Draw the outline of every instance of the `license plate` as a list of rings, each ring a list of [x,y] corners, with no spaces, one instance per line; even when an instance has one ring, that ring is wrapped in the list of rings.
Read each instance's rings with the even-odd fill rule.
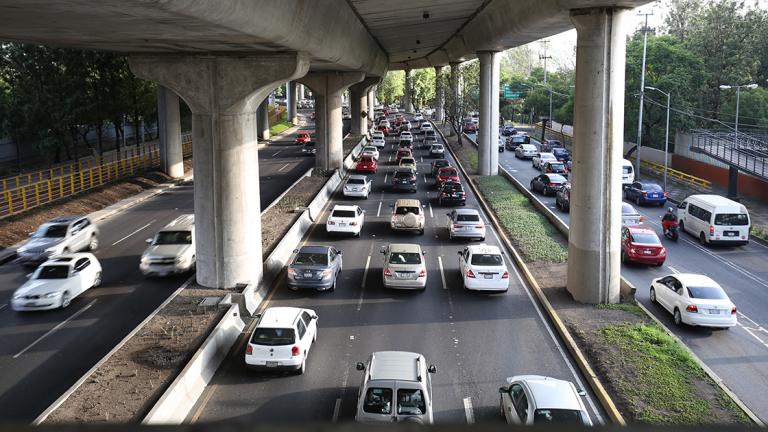
[[[493,277],[493,275],[491,274],[485,274],[484,277],[486,279],[492,279]]]
[[[453,197],[458,198],[462,197],[461,196],[460,194],[456,193],[455,194],[454,192]]]
[[[652,253],[653,252],[649,250],[645,250],[643,253],[646,255],[651,255]]]
[[[713,314],[717,315],[720,314],[720,310],[714,309],[710,309],[709,312],[709,314]]]
[[[725,233],[724,231],[724,236],[733,237],[739,236],[737,232],[730,231],[726,231]]]
[[[276,367],[278,366],[278,362],[276,361],[266,361],[266,367]]]
[[[312,273],[304,273],[304,277],[306,278],[310,278],[312,277]]]

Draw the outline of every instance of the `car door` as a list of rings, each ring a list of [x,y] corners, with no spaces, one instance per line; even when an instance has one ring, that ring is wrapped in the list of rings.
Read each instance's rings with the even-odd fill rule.
[[[78,231],[76,239],[77,247],[73,250],[83,250],[88,248],[90,240],[89,234],[90,230],[86,229],[90,222],[86,219],[82,219],[75,224],[78,228]]]
[[[356,218],[359,228],[360,226],[361,230],[364,222],[364,212],[360,207],[356,207]]]
[[[308,335],[307,336],[310,342],[314,340],[317,333],[317,320],[309,311],[305,310],[301,314],[301,319],[305,325],[307,330]]]
[[[669,312],[673,312],[678,296],[677,292],[681,284],[675,277],[669,276],[666,281],[665,285],[664,294],[664,300],[663,305]]]
[[[522,385],[518,383],[512,383],[509,388],[509,392],[504,395],[507,399],[503,404],[505,417],[508,423],[523,425],[527,424],[528,416],[528,398]]]
[[[676,279],[673,279],[673,289],[670,293],[670,305],[669,309],[672,313],[676,307],[683,311],[687,305],[686,302],[685,288],[681,282]]]
[[[629,242],[629,231],[627,227],[622,227],[621,238],[621,246],[623,250],[625,250],[630,247]]]
[[[87,274],[87,268],[90,261],[86,258],[80,258],[74,264],[69,283],[69,289],[73,297],[77,296],[89,288]]]
[[[460,252],[459,265],[460,270],[462,279],[464,279],[466,274],[467,268],[468,257],[469,253],[468,248],[465,247],[463,251]]]
[[[308,331],[306,326],[300,317],[296,322],[295,326],[298,343],[302,353],[307,353],[308,355],[311,346],[312,338]]]

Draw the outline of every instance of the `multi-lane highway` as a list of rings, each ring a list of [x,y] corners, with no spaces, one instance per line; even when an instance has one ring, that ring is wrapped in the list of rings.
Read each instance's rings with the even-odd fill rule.
[[[401,350],[420,352],[439,369],[433,378],[435,422],[444,423],[500,421],[498,388],[507,377],[519,374],[543,374],[576,382],[577,387],[584,388],[573,365],[508,259],[511,275],[508,293],[466,293],[462,288],[457,252],[471,241],[449,241],[446,229],[446,214],[451,208],[437,206],[434,183],[425,150],[416,149],[418,165],[418,193],[392,193],[388,186],[394,171],[394,141],[390,141],[381,153],[379,170],[373,177],[373,191],[368,200],[348,199],[337,193],[304,240],[306,244],[333,244],[343,252],[343,271],[335,292],[291,292],[282,281],[275,285],[263,307],[292,306],[313,308],[319,316],[317,341],[309,355],[306,373],[302,375],[258,373],[245,369],[242,349],[233,351],[233,356],[226,360],[190,415],[190,420],[202,422],[229,420],[269,422],[350,421],[354,418],[357,390],[362,375],[354,369],[356,361],[365,361],[372,351]],[[419,243],[426,252],[428,280],[425,292],[390,290],[383,289],[381,278],[382,264],[381,246],[394,242]],[[425,205],[426,229],[424,235],[394,232],[389,228],[390,206],[399,198],[417,198]],[[367,212],[360,238],[327,235],[324,222],[334,204],[357,204]],[[591,396],[586,403],[594,419],[602,419]],[[497,235],[488,231],[486,243],[499,245]],[[470,192],[466,207],[478,207],[476,199]]]
[[[637,298],[680,337],[761,419],[768,420],[768,400],[764,396],[768,383],[768,290],[768,247],[753,241],[742,247],[701,246],[695,238],[683,233],[677,243],[661,237],[660,219],[667,207],[640,207],[633,204],[644,217],[644,224],[656,230],[668,252],[666,263],[661,267],[649,267],[628,264],[622,266],[622,275],[637,287]],[[649,288],[652,279],[674,273],[691,273],[706,274],[720,283],[739,309],[739,325],[729,330],[715,330],[687,327],[676,327],[670,315],[660,307],[649,303]],[[525,185],[529,185],[532,178],[541,173],[532,167],[531,161],[516,159],[510,150],[500,154],[500,165]],[[555,208],[555,198],[537,195],[538,199],[547,205],[568,224],[569,216]]]
[[[12,263],[0,266],[0,382],[0,421],[30,421],[42,412],[184,282],[190,275],[161,279],[145,279],[138,270],[139,257],[146,246],[144,241],[176,216],[193,211],[193,187],[191,183],[173,188],[110,218],[100,223],[100,247],[96,254],[103,267],[103,284],[77,299],[65,310],[31,313],[17,313],[10,310],[9,301],[13,291],[24,282],[29,270]],[[263,209],[314,164],[314,157],[301,156],[301,148],[293,144],[295,134],[273,142],[259,151],[261,205]]]

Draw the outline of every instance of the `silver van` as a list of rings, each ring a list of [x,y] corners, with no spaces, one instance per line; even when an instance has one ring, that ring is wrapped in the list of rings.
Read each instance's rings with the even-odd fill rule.
[[[680,229],[698,238],[702,244],[715,243],[745,245],[749,242],[750,219],[747,209],[744,205],[719,195],[703,194],[699,195],[691,195],[678,205],[678,216]]]
[[[421,354],[401,351],[381,351],[372,353],[366,364],[362,362],[357,363],[357,370],[365,371],[359,390],[355,420],[362,423],[380,423],[409,422],[425,424],[433,424],[432,391],[431,374],[437,372],[434,365],[427,366],[425,357]]]

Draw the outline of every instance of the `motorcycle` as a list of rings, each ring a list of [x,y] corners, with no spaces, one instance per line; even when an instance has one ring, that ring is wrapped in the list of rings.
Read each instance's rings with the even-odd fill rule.
[[[677,220],[662,220],[663,235],[668,238],[674,241],[677,241],[679,237],[679,224]]]

